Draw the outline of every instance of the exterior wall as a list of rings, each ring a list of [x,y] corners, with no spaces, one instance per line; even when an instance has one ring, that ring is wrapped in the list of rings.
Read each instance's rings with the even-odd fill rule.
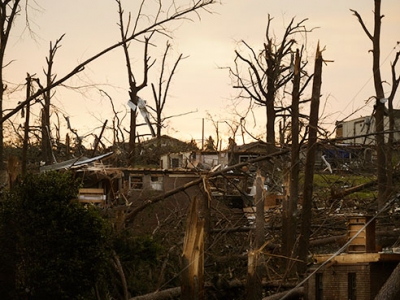
[[[338,131],[336,132],[337,138],[344,137],[342,138],[347,138],[361,135],[370,134],[375,132],[375,119],[369,116],[365,116],[367,117],[362,117],[352,120],[339,123]],[[375,137],[372,135],[365,137],[360,137],[349,139],[344,140],[344,143],[358,144],[371,145],[375,145]],[[400,130],[400,121],[399,114],[396,114],[394,119],[395,123],[394,128],[395,131],[394,136],[394,141],[400,141],[400,132],[396,132]],[[389,117],[384,117],[384,126],[385,130],[389,129]],[[388,137],[386,134],[385,138],[385,142],[387,142]],[[367,128],[369,123],[369,129]]]
[[[160,224],[160,220],[166,220],[172,216],[182,216],[186,214],[191,202],[195,197],[200,199],[203,195],[198,185],[195,185],[182,192],[177,193],[158,202],[153,204],[138,214],[135,218],[133,226],[143,234],[151,234]],[[199,175],[193,174],[172,173],[168,174],[156,173],[152,172],[151,174],[142,174],[143,178],[143,188],[139,189],[133,189],[129,191],[129,206],[133,209],[139,207],[144,204],[150,199],[169,191],[182,186],[190,182],[199,178]],[[156,190],[152,184],[152,179],[157,175],[162,175],[162,189]],[[127,173],[127,177],[130,174],[139,175],[132,170],[132,173]],[[128,181],[125,177],[125,185]]]
[[[163,169],[184,168],[188,166],[190,159],[191,155],[190,151],[185,153],[173,153],[165,155],[163,155],[160,159],[160,168]]]
[[[373,117],[370,122],[370,117],[363,117],[345,122],[343,122],[342,131],[342,137],[346,138],[347,137],[352,137],[366,134],[375,132],[375,123]],[[375,143],[375,139],[373,135],[367,137],[360,137],[352,139],[346,140],[343,142],[346,143],[359,144],[372,145]],[[369,131],[367,124],[370,123]]]
[[[322,274],[322,298],[317,299],[316,294],[317,287],[316,282],[317,277],[315,273],[308,281],[306,287],[309,300],[318,300],[322,299],[327,300],[339,300],[348,299],[348,273],[356,273],[356,300],[373,300],[370,296],[370,268],[368,264],[358,264],[356,265],[335,265],[326,267],[319,273]]]
[[[128,190],[131,197],[138,199],[142,198],[146,198],[149,196],[153,196],[158,193],[160,194],[184,185],[185,184],[191,181],[199,178],[199,174],[187,173],[172,172],[166,174],[161,171],[157,172],[153,171],[154,172],[141,172],[137,170],[125,170],[124,189]]]
[[[327,300],[334,300],[351,299],[349,296],[349,288],[348,284],[349,280],[349,273],[354,273],[356,277],[355,292],[355,299],[360,300],[373,300],[396,266],[397,262],[376,262],[372,263],[343,264],[327,266],[317,273],[322,274],[322,298],[316,298],[317,282],[317,276],[315,274],[309,279],[305,285],[308,300],[318,300],[322,299]],[[317,266],[310,268],[310,273],[317,268]]]
[[[209,154],[203,153],[201,155],[201,161],[200,161],[203,165],[209,167],[207,168],[212,168],[217,165],[219,164],[219,157],[218,153],[213,154]]]

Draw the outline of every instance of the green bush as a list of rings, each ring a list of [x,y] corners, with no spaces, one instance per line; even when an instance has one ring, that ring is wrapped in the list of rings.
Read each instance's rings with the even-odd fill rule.
[[[86,208],[79,204],[70,201],[77,196],[78,186],[70,173],[50,172],[38,175],[29,175],[23,178],[18,186],[12,191],[3,195],[3,202],[0,212],[0,262],[8,262],[7,266],[0,273],[12,276],[14,280],[9,281],[7,286],[3,287],[3,291],[8,292],[9,298],[50,299],[94,299],[94,288],[110,261],[107,244],[109,239],[109,228],[106,222],[95,208]]]

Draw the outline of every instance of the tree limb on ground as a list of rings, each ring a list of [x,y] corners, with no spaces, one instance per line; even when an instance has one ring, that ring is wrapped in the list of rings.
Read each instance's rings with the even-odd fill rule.
[[[376,185],[377,184],[377,180],[373,180],[350,188],[345,189],[341,189],[337,188],[336,189],[332,187],[331,190],[331,199],[333,200],[342,198],[353,193],[361,191],[365,189]]]
[[[299,297],[304,296],[304,289],[303,287],[299,287],[291,291],[291,296],[288,298],[286,299],[299,299]],[[287,291],[283,292],[282,292],[274,294],[274,295],[262,298],[262,300],[278,300],[280,299],[287,294]]]
[[[128,300],[168,300],[180,297],[181,289],[179,286],[174,288],[166,289],[167,290],[157,291],[149,294],[133,297]],[[246,283],[237,279],[232,279],[234,280],[224,282],[226,283],[225,289],[245,288]],[[278,287],[278,286],[287,288],[291,288],[294,286],[289,284],[284,285],[280,282],[269,282],[265,281],[262,283],[263,287]],[[288,292],[277,293],[276,295],[279,295],[278,298],[270,298],[276,296],[274,295],[262,299],[267,300],[280,299],[280,297]],[[303,295],[303,288],[296,288],[294,296]],[[215,289],[216,287],[212,284],[208,283],[205,287],[209,289]]]

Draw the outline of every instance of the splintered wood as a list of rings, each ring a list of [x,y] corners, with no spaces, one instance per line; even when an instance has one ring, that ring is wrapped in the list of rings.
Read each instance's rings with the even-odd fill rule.
[[[182,258],[181,291],[181,299],[186,300],[194,300],[192,299],[200,300],[204,299],[204,228],[205,220],[199,217],[198,212],[198,199],[194,198],[192,201],[187,221],[186,230],[184,241]]]

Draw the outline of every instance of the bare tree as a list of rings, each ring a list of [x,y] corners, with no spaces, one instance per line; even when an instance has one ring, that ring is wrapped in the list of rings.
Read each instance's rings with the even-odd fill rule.
[[[307,63],[301,60],[303,50],[294,49],[297,45],[296,34],[312,32],[304,26],[306,19],[297,23],[292,19],[279,42],[271,32],[272,19],[269,15],[266,32],[266,42],[262,51],[258,54],[245,41],[241,42],[250,53],[248,58],[236,51],[235,70],[229,70],[236,83],[236,88],[240,88],[242,92],[240,96],[266,108],[266,131],[269,154],[275,150],[275,122],[280,113],[285,119],[289,115],[284,113],[288,110],[292,118],[292,155],[290,169],[290,187],[286,190],[290,191],[283,204],[282,248],[283,254],[290,257],[293,253],[296,229],[296,214],[298,194],[299,148],[299,104],[301,95],[313,76],[309,76],[305,71]],[[278,108],[279,93],[286,93],[285,89],[288,84],[292,84],[292,104],[286,107],[282,102]],[[239,62],[247,66],[247,76],[239,72]]]
[[[65,82],[72,77],[84,70],[85,66],[117,48],[127,46],[130,41],[137,39],[141,37],[150,36],[157,32],[166,32],[165,25],[170,22],[177,21],[181,21],[188,18],[190,14],[198,14],[202,10],[209,12],[207,7],[217,2],[214,0],[197,0],[185,6],[176,4],[172,6],[172,9],[164,10],[161,1],[156,13],[156,17],[146,25],[139,27],[139,19],[144,16],[141,9],[139,10],[135,25],[131,33],[121,31],[123,38],[120,42],[116,43],[101,51],[74,67],[70,72],[56,80],[53,81],[51,85],[32,93],[29,98],[23,101],[1,117],[0,126],[11,117],[17,113],[29,103],[53,88]],[[1,4],[3,17],[0,18],[3,22],[3,30],[1,33],[2,37],[0,51],[1,64],[4,57],[4,51],[12,21],[18,10],[18,5],[19,1],[6,1]],[[7,15],[9,3],[16,3],[12,7],[12,16]],[[2,86],[0,93],[0,110],[2,110],[2,92],[4,92],[4,86]],[[141,84],[136,84],[130,92],[137,92]],[[141,8],[147,0],[142,0]],[[135,101],[136,98],[130,96],[130,100]],[[2,136],[0,136],[0,143],[2,146]],[[7,39],[3,36],[7,32]],[[0,75],[0,81],[3,82],[1,74]],[[0,148],[0,158],[2,151]],[[133,81],[135,83],[134,78],[131,78]]]
[[[10,36],[11,29],[15,19],[20,11],[20,0],[6,0],[0,2],[0,66],[0,114],[3,114],[3,104],[4,94],[8,86],[4,82],[4,78],[3,73],[4,69],[7,65],[4,60],[8,41]],[[0,168],[3,168],[4,154],[4,150],[3,121],[0,124]]]
[[[148,48],[150,39],[154,32],[150,32],[150,37],[144,37],[144,55],[143,78],[141,83],[138,83],[133,71],[128,48],[130,47],[127,41],[128,33],[130,30],[129,26],[131,20],[131,16],[129,13],[128,23],[125,27],[123,16],[124,12],[122,8],[121,0],[116,0],[118,7],[119,21],[119,25],[123,49],[125,58],[128,76],[129,92],[129,101],[134,104],[134,109],[132,109],[130,117],[129,152],[129,162],[132,167],[135,164],[136,148],[135,146],[136,142],[137,113],[139,109],[137,109],[139,105],[138,102],[139,101],[138,92],[147,86],[148,72],[154,62],[150,62],[150,58],[148,55]]]
[[[285,31],[281,40],[278,42],[272,33],[270,28],[273,18],[268,16],[266,35],[266,40],[262,51],[258,53],[249,45],[244,41],[241,42],[249,52],[249,58],[235,50],[235,68],[230,70],[230,74],[235,83],[235,88],[241,89],[240,97],[246,98],[266,108],[266,139],[270,153],[274,151],[275,145],[275,127],[276,111],[275,104],[276,98],[280,90],[293,79],[293,61],[295,50],[292,50],[296,43],[295,35],[300,32],[304,33],[309,32],[304,25],[307,18],[297,23],[292,19]],[[243,62],[247,67],[247,75],[241,73],[239,66]]]
[[[387,156],[385,145],[384,125],[385,105],[386,100],[381,73],[380,62],[380,39],[382,18],[384,17],[381,13],[381,0],[374,0],[374,27],[373,34],[369,31],[360,14],[356,10],[351,10],[358,20],[362,28],[372,43],[372,49],[373,61],[372,70],[373,74],[376,100],[374,110],[375,108],[376,144],[377,151],[378,189],[378,205],[380,208],[384,206],[387,196],[387,192],[391,189],[392,179],[391,149],[389,152],[389,156]],[[399,52],[397,52],[395,60],[392,66],[392,90],[389,97],[389,107],[390,111],[389,118],[393,118],[393,110],[392,101],[397,90],[400,78],[396,76],[395,67],[399,56]],[[389,146],[393,141],[393,135],[389,137]],[[393,129],[394,124],[393,121],[389,121],[390,125]]]
[[[155,103],[155,109],[151,108],[156,114],[156,134],[157,138],[160,138],[162,129],[164,124],[165,119],[162,115],[167,98],[172,79],[178,65],[181,60],[184,59],[183,54],[180,54],[173,66],[167,79],[164,79],[164,75],[166,66],[166,62],[168,54],[171,44],[167,42],[165,51],[163,56],[160,75],[159,76],[158,87],[157,91],[154,83],[151,84]]]
[[[52,89],[48,89],[43,95],[44,102],[43,104],[41,124],[42,122],[42,138],[41,142],[42,152],[42,159],[46,164],[50,164],[52,161],[52,144],[51,137],[50,118],[51,110],[50,112],[51,104],[51,100],[55,93]],[[54,45],[50,41],[49,54],[47,58],[46,56],[47,70],[43,70],[46,77],[46,85],[47,87],[52,85],[56,77],[53,73],[54,58],[57,51],[60,46],[60,42],[64,36],[63,34],[59,39],[57,39]]]

